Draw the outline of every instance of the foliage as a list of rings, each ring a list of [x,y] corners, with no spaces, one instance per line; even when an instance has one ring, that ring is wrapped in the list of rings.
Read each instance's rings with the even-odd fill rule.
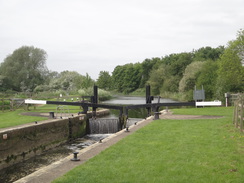
[[[197,87],[201,87],[204,86],[206,100],[215,100],[215,99],[216,81],[218,76],[217,73],[218,65],[216,61],[209,60],[205,62],[204,63],[200,72],[197,79],[196,85]]]
[[[152,96],[153,95],[157,95],[159,94],[162,87],[164,83],[165,77],[165,69],[162,64],[158,69],[154,70],[150,75],[150,79],[149,77],[148,83],[151,87]]]
[[[112,96],[111,92],[104,90],[99,88],[98,91],[99,101],[103,101],[108,100],[112,98]]]
[[[207,93],[207,98],[214,98],[215,94],[215,87],[211,85],[216,83],[215,82],[214,78],[210,78],[215,75],[217,70],[215,66],[216,61],[224,51],[224,46],[220,46],[216,48],[207,47],[203,47],[197,50],[190,52],[178,53],[167,55],[161,58],[146,59],[141,63],[120,65],[115,68],[112,74],[113,86],[116,91],[123,93],[130,93],[141,88],[145,87],[145,84],[151,84],[152,94],[157,95],[164,93],[171,93],[175,96],[176,91],[181,93],[181,99],[186,100],[192,100],[192,91],[195,85],[206,85]],[[214,68],[209,68],[208,65],[205,65],[205,62],[211,63]],[[210,75],[205,74],[205,72],[209,73]],[[135,65],[137,65],[137,69],[135,69]],[[137,71],[135,75],[135,70]],[[201,78],[198,80],[199,76]]]
[[[98,92],[99,100],[100,101],[108,100],[112,98],[112,96],[111,92],[98,88]],[[83,89],[78,90],[78,94],[81,96],[93,96],[93,87],[89,87],[91,88]]]
[[[179,83],[179,92],[193,91],[197,78],[198,74],[202,68],[202,67],[204,63],[199,61],[195,62],[193,62],[187,66],[185,70],[182,78],[180,82]]]
[[[138,88],[139,88],[142,75],[141,70],[141,64],[138,63],[134,64],[130,63],[123,66],[117,66],[114,70],[112,74],[112,76],[114,87],[117,91],[122,93],[122,92],[127,94],[134,91]]]
[[[225,46],[220,46],[216,48],[212,48],[208,46],[207,47],[203,47],[195,51],[193,51],[194,56],[194,60],[197,61],[203,61],[210,60],[215,61],[219,59],[219,58],[223,53],[225,48],[223,47]]]
[[[150,59],[145,59],[141,64],[141,70],[142,78],[141,76],[140,86],[138,87],[143,88],[145,87],[148,80],[149,80],[151,71],[153,68],[157,68],[158,63],[157,65],[158,62],[159,64],[161,60],[159,59],[161,58],[154,58]]]
[[[96,83],[99,88],[107,90],[111,90],[112,88],[112,78],[109,73],[108,71],[100,71],[99,76]]]
[[[165,64],[170,66],[169,69],[169,71],[170,75],[177,76],[178,76],[182,77],[185,69],[193,60],[193,54],[191,53],[181,53],[177,54],[172,54],[163,58],[163,61]]]
[[[46,60],[47,54],[44,50],[30,46],[31,47],[26,46],[22,46],[22,47],[14,51],[12,54],[7,56],[4,61],[0,66],[0,73],[1,77],[0,80],[4,81],[4,89],[12,89],[16,91],[33,91],[35,87],[44,83],[48,72],[48,70],[46,66]]]
[[[86,76],[83,76],[78,73],[79,72],[73,71],[64,71],[62,72],[57,74],[55,73],[50,76],[50,80],[48,85],[40,85],[36,87],[34,91],[36,92],[40,92],[49,91],[53,92],[55,91],[59,93],[76,94],[80,88],[86,89],[94,85],[94,83],[95,83],[87,73]]]
[[[237,36],[238,36],[236,40],[232,41],[229,42],[228,46],[225,50],[224,54],[221,57],[218,63],[218,71],[217,86],[216,93],[218,97],[223,99],[224,95],[224,93],[229,92],[242,92],[244,89],[244,69],[243,65],[244,41],[244,31],[240,31]]]

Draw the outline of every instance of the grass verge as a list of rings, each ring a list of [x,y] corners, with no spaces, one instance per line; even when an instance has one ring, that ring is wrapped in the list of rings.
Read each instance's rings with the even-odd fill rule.
[[[48,119],[48,117],[44,117],[32,116],[21,115],[21,113],[36,112],[43,113],[47,113],[51,111],[59,113],[69,113],[76,114],[81,111],[83,110],[78,106],[64,106],[60,108],[57,111],[57,106],[59,105],[41,105],[34,107],[34,105],[30,105],[30,106],[28,111],[23,109],[18,109],[14,111],[10,111],[0,112],[0,128],[4,128],[11,127],[23,124],[30,123],[36,121],[42,121]]]
[[[28,116],[21,115],[22,112],[26,112],[27,111],[21,109],[19,110],[8,112],[0,113],[0,128],[5,128],[15,126],[32,122],[37,121],[39,121],[47,119],[47,118],[44,117]]]
[[[221,115],[225,118],[215,119],[179,120],[157,120],[120,141],[116,144],[105,150],[98,155],[54,181],[54,183],[74,182],[95,183],[115,183],[144,183],[153,182],[157,183],[162,182],[168,183],[185,182],[199,183],[234,182],[239,183],[244,180],[244,135],[234,128],[231,120],[233,108],[206,108],[178,109],[174,112],[178,114]]]

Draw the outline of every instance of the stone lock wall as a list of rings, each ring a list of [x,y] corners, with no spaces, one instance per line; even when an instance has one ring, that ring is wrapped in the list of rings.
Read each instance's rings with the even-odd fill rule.
[[[0,129],[0,170],[27,159],[36,155],[40,154],[44,151],[55,147],[60,145],[68,141],[68,140],[77,138],[86,135],[86,128],[87,116],[90,118],[91,114],[86,115],[82,114],[66,119],[51,119],[43,121],[36,123],[35,122],[15,127],[3,129]],[[97,116],[103,116],[109,114],[109,110],[101,110],[97,112]]]
[[[69,119],[54,119],[42,121],[37,123],[33,123],[11,128],[5,129],[0,131],[0,170],[34,156],[40,154],[44,151],[57,146],[68,141],[71,138],[83,137],[86,133],[86,115],[80,115]]]

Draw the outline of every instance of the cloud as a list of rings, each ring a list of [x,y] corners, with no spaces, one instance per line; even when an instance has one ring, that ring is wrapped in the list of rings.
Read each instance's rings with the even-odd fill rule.
[[[48,54],[47,66],[51,70],[61,71],[64,70],[74,70],[82,74],[88,73],[94,79],[98,77],[99,72],[104,70],[112,72],[116,66],[132,62],[142,62],[145,58],[160,57],[167,54],[188,51],[205,46],[209,46],[216,47],[220,45],[225,45],[229,40],[234,39],[238,30],[244,27],[243,22],[244,14],[242,8],[244,4],[243,0],[234,0],[230,1],[224,0],[188,0],[184,1],[176,0],[167,1],[155,0],[120,0],[116,1],[108,0],[101,1],[97,0],[72,0],[68,1],[60,0],[37,0],[33,1],[29,0],[1,0],[0,5],[0,28],[1,32],[0,37],[0,63],[9,54],[10,54],[16,49],[24,45],[32,45],[44,49]]]

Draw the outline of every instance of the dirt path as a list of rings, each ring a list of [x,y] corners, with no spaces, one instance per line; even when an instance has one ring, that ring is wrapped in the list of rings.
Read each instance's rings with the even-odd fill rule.
[[[167,119],[180,120],[184,120],[199,119],[213,119],[222,118],[222,116],[218,116],[204,115],[176,115],[172,114],[172,112],[171,111],[167,112],[163,111],[162,114],[161,116],[160,114],[160,119]]]

